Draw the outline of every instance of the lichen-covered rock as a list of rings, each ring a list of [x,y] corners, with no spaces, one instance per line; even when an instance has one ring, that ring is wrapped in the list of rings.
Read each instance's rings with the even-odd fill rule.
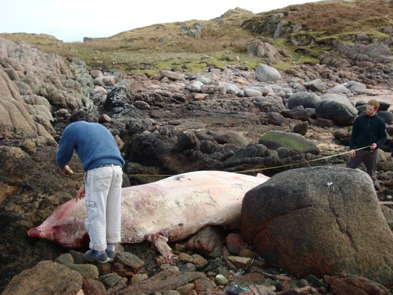
[[[270,149],[276,149],[280,147],[284,147],[290,150],[295,150],[306,153],[319,154],[320,151],[316,144],[299,134],[281,131],[270,131],[259,138],[259,143],[264,145]]]

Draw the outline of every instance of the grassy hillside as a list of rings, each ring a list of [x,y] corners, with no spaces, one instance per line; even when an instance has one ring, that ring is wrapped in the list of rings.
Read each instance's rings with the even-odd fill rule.
[[[244,22],[242,26],[258,36],[273,36],[266,33],[266,28],[271,18],[274,14],[281,13],[285,16],[284,19],[288,27],[298,28],[278,38],[274,39],[273,43],[276,47],[289,49],[293,53],[292,64],[295,59],[306,62],[312,60],[317,61],[319,55],[325,51],[332,50],[335,41],[343,41],[348,43],[352,43],[359,39],[359,35],[366,36],[366,42],[382,41],[393,35],[384,31],[386,27],[393,26],[393,0],[334,0],[332,1],[323,1],[298,5],[292,5],[285,8],[260,14]]]
[[[189,71],[203,71],[210,66],[222,68],[225,64],[240,64],[252,69],[258,64],[266,60],[252,56],[247,53],[247,46],[250,41],[259,39],[273,44],[276,48],[289,50],[291,57],[274,66],[285,69],[301,63],[317,63],[319,54],[327,50],[332,50],[332,43],[336,40],[343,40],[347,42],[353,42],[359,34],[368,36],[369,40],[383,40],[393,34],[383,31],[385,27],[393,26],[393,1],[381,0],[340,1],[324,1],[291,6],[273,11],[257,14],[238,8],[230,10],[221,16],[208,21],[191,20],[187,21],[153,25],[120,33],[108,38],[99,38],[73,43],[62,42],[51,36],[45,35],[13,34],[1,34],[4,38],[23,41],[35,45],[41,50],[66,56],[77,56],[85,60],[90,68],[108,70],[114,69],[126,73],[142,73],[153,74],[163,69],[173,69]],[[282,13],[283,33],[278,37],[268,30],[272,28],[272,17],[278,13]]]

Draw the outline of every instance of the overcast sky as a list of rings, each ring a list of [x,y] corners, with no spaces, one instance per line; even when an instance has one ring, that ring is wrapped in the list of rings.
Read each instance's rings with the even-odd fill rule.
[[[106,1],[98,0],[1,0],[0,27],[0,33],[11,33],[22,32],[39,34],[43,33],[52,35],[59,39],[67,42],[76,41],[82,41],[84,37],[109,37],[121,32],[158,23],[165,23],[192,20],[207,20],[218,17],[230,9],[238,7],[258,13],[284,7],[290,5],[317,1],[283,0],[268,1],[256,0],[200,0],[196,1],[176,0],[110,0]]]

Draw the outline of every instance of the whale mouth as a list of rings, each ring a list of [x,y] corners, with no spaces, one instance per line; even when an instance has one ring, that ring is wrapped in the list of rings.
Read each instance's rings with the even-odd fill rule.
[[[27,235],[28,233],[28,236],[35,238],[42,238],[42,234],[41,230],[36,227],[29,229]]]

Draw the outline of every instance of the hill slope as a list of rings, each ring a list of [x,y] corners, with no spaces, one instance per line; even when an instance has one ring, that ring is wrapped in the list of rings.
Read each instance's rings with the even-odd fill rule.
[[[264,13],[256,14],[240,8],[230,10],[219,17],[208,21],[194,20],[162,24],[157,24],[120,33],[108,38],[87,39],[82,43],[63,43],[54,38],[44,38],[40,35],[35,39],[25,34],[2,34],[3,37],[15,40],[21,40],[37,46],[44,51],[57,53],[66,57],[77,56],[85,60],[91,69],[114,70],[130,74],[137,73],[155,74],[163,69],[172,69],[184,71],[203,71],[208,67],[223,67],[229,64],[240,64],[245,67],[254,68],[259,63],[272,63],[267,57],[263,55],[255,56],[251,54],[250,45],[258,41],[273,45],[279,51],[285,51],[284,58],[279,59],[274,66],[282,70],[290,70],[300,65],[326,64],[336,66],[331,60],[349,59],[348,65],[354,65],[353,56],[348,56],[348,51],[357,51],[347,46],[359,45],[368,46],[379,42],[384,45],[383,54],[388,56],[393,44],[393,1],[379,0],[361,0],[347,1],[324,1],[299,5],[293,5],[280,9]],[[367,47],[364,51],[370,51]]]

